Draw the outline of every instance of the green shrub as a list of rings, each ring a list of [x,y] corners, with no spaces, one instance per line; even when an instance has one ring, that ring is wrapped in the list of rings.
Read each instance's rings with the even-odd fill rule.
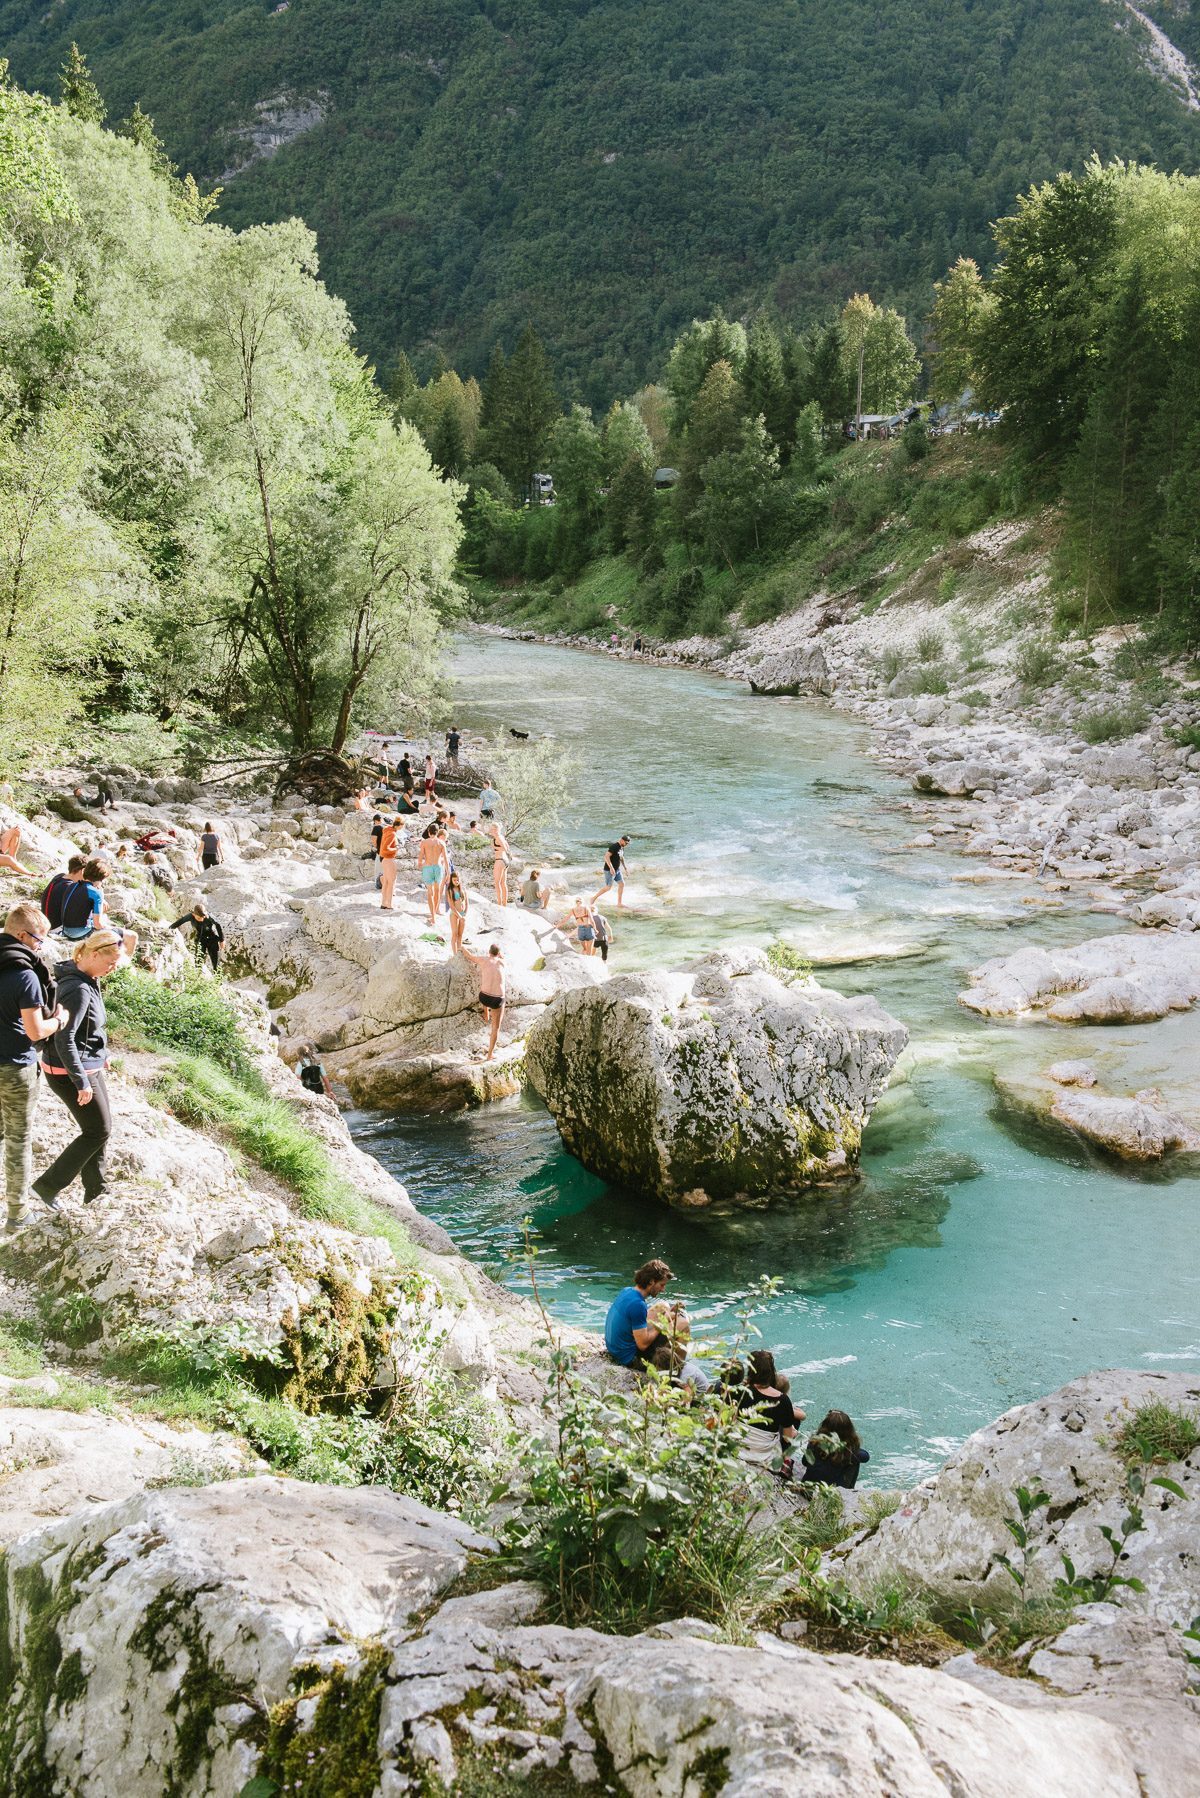
[[[914,672],[910,690],[913,695],[944,695],[948,693],[950,683],[947,675],[942,669],[925,665]]]
[[[1118,1431],[1115,1446],[1122,1459],[1131,1465],[1179,1462],[1185,1460],[1200,1443],[1200,1423],[1195,1415],[1159,1400],[1138,1408]]]
[[[41,1328],[35,1319],[9,1314],[0,1314],[0,1372],[12,1378],[22,1379],[35,1376],[45,1370]]]
[[[664,1617],[692,1615],[714,1622],[727,1635],[744,1640],[758,1616],[775,1601],[812,1551],[799,1540],[793,1520],[762,1526],[759,1475],[749,1475],[738,1457],[743,1427],[734,1407],[708,1397],[701,1409],[671,1387],[666,1375],[646,1377],[633,1392],[596,1390],[574,1370],[567,1350],[553,1350],[553,1441],[534,1440],[521,1456],[523,1495],[503,1534],[507,1559],[516,1569],[544,1585],[554,1620],[630,1633]]]
[[[1174,740],[1179,746],[1191,749],[1200,749],[1200,725],[1178,727],[1173,734]]]
[[[1061,668],[1062,656],[1053,643],[1043,638],[1033,638],[1024,640],[1013,659],[1013,672],[1023,685],[1034,688],[1041,688],[1053,684]]]
[[[1144,707],[1134,704],[1102,708],[1085,715],[1078,723],[1079,734],[1091,745],[1126,738],[1142,730],[1147,722],[1147,714]]]
[[[244,1082],[255,1079],[239,1026],[239,1020],[220,980],[205,977],[189,960],[181,974],[169,982],[160,982],[150,974],[129,968],[117,971],[105,983],[106,1006],[114,1035],[124,1046],[135,1049],[172,1050],[195,1056],[205,1056]]]
[[[988,695],[978,690],[972,690],[959,696],[962,703],[973,708],[982,709],[990,706],[991,701]]]
[[[944,653],[944,639],[941,631],[935,627],[924,627],[915,639],[915,652],[919,662],[928,663],[940,661]]]
[[[878,657],[878,666],[881,677],[886,684],[895,678],[905,666],[905,657],[899,649],[893,646],[889,646],[882,651]]]
[[[812,963],[781,938],[776,937],[766,946],[765,953],[769,966],[778,977],[788,983],[810,979],[812,974]]]

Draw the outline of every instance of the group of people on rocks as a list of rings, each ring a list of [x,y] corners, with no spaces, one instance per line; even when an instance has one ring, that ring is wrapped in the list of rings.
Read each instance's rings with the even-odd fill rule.
[[[791,1480],[854,1488],[861,1466],[870,1459],[849,1416],[842,1410],[829,1410],[798,1456],[799,1428],[806,1415],[792,1402],[788,1378],[778,1371],[771,1351],[760,1348],[725,1364],[712,1379],[693,1350],[690,1321],[682,1302],[667,1303],[662,1297],[674,1274],[664,1260],[653,1257],[635,1272],[632,1284],[622,1289],[610,1304],[605,1321],[605,1349],[615,1362],[642,1374],[653,1373],[669,1379],[699,1403],[712,1396],[735,1408],[743,1424],[739,1454],[744,1464]]]
[[[494,944],[485,957],[471,953],[463,945],[471,906],[468,890],[454,862],[454,837],[482,836],[492,846],[492,880],[495,903],[504,908],[510,903],[509,872],[514,859],[511,847],[496,813],[504,799],[488,779],[479,795],[478,817],[463,825],[455,811],[439,803],[436,790],[437,766],[431,751],[424,757],[424,799],[415,795],[412,758],[406,749],[394,771],[401,791],[372,794],[366,787],[354,795],[355,810],[372,812],[370,837],[381,910],[395,911],[395,895],[401,855],[417,828],[415,868],[417,880],[426,901],[430,931],[436,931],[443,913],[448,916],[450,956],[463,954],[480,968],[480,1003],[490,1040],[481,1059],[492,1061],[505,1007],[505,975],[502,951]],[[624,909],[627,834],[607,845],[601,870],[603,884],[590,899],[578,895],[555,922],[570,934],[585,958],[599,954],[604,962],[615,939],[611,924],[596,905],[603,894],[615,891],[618,909]],[[538,868],[531,867],[522,882],[515,902],[525,910],[548,911],[551,897]],[[446,735],[447,757],[457,766],[461,735],[453,727]],[[391,765],[384,757],[382,771],[390,775]]]

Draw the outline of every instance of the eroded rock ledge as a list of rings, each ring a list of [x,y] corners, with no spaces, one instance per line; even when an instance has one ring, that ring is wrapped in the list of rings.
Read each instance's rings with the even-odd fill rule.
[[[162,1791],[233,1798],[255,1777],[280,1790],[333,1792],[352,1777],[386,1797],[472,1789],[472,1774],[561,1776],[560,1790],[620,1788],[642,1798],[721,1791],[735,1798],[896,1798],[955,1792],[992,1798],[1186,1798],[1200,1762],[1200,1726],[1155,1627],[1135,1617],[1105,1636],[1095,1617],[1060,1638],[1037,1686],[989,1675],[974,1662],[944,1671],[807,1651],[768,1635],[746,1648],[711,1641],[711,1627],[682,1620],[627,1639],[537,1623],[538,1590],[519,1583],[436,1604],[471,1555],[488,1555],[486,1537],[391,1492],[323,1488],[270,1478],[141,1495],[27,1535],[9,1551],[3,1572],[1,1775],[11,1791],[69,1791],[78,1798],[161,1798]],[[1131,1717],[1121,1703],[1098,1715],[1110,1667],[1088,1667],[1109,1638],[1141,1652],[1143,1681],[1154,1675],[1153,1709]]]

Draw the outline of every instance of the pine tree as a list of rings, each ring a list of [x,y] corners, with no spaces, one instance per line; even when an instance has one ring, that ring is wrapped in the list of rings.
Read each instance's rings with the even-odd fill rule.
[[[467,464],[468,458],[461,409],[453,404],[446,404],[442,408],[436,422],[430,447],[431,459],[445,477],[458,478]]]
[[[493,348],[481,389],[481,403],[479,421],[478,454],[480,458],[495,465],[511,483],[511,477],[503,462],[505,425],[508,409],[508,382],[507,363],[502,346],[498,342]]]
[[[483,415],[486,420],[486,457],[495,462],[520,493],[528,495],[540,459],[544,456],[551,426],[559,414],[559,402],[545,348],[531,324],[523,334],[511,359],[505,365],[500,350],[495,351],[483,389]],[[493,380],[493,368],[499,379]]]
[[[972,259],[959,257],[943,281],[934,283],[935,300],[928,319],[926,356],[931,370],[930,393],[936,404],[950,405],[978,383],[976,364],[981,332],[989,310],[990,302],[976,263]]]
[[[133,142],[148,155],[156,173],[168,178],[174,175],[175,169],[167,154],[165,145],[155,132],[153,120],[141,107],[140,102],[135,102],[132,112],[115,126],[115,134]]]
[[[86,122],[101,125],[106,117],[106,107],[78,45],[72,41],[67,60],[62,66],[60,73],[61,102],[71,115]]]
[[[777,448],[786,441],[791,407],[791,392],[785,368],[779,334],[768,319],[758,318],[748,334],[747,350],[741,377],[748,417],[762,416],[768,433]]]
[[[410,361],[404,350],[400,350],[388,380],[386,390],[387,397],[395,413],[400,416],[405,416],[405,408],[418,388],[418,383]]]

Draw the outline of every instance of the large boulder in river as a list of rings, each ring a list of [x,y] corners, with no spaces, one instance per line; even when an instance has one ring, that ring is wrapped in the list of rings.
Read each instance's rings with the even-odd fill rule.
[[[747,678],[753,693],[766,696],[797,696],[801,694],[830,694],[833,689],[833,682],[824,653],[819,644],[810,643],[767,655],[748,669]]]
[[[1171,1460],[1161,1420],[1171,1410],[1200,1421],[1200,1380],[1194,1375],[1138,1371],[1112,1371],[1085,1375],[1045,1398],[1014,1409],[970,1437],[934,1478],[920,1487],[864,1541],[844,1550],[841,1571],[853,1588],[866,1593],[887,1582],[933,1591],[964,1606],[987,1595],[1010,1597],[1014,1589],[1003,1559],[1017,1554],[1007,1523],[1019,1519],[1017,1487],[1049,1495],[1030,1517],[1029,1595],[1045,1594],[1070,1560],[1080,1577],[1105,1573],[1114,1559],[1100,1526],[1119,1532],[1129,1508],[1128,1471],[1139,1460],[1133,1432],[1149,1406],[1160,1407],[1157,1439],[1164,1444],[1164,1460],[1147,1475],[1168,1477],[1186,1496],[1148,1482],[1142,1502],[1144,1528],[1129,1536],[1119,1571],[1142,1582],[1144,1593],[1118,1588],[1123,1603],[1185,1628],[1200,1610],[1200,1539],[1195,1514],[1200,1495],[1200,1448],[1194,1447],[1179,1460]]]
[[[907,1039],[907,1030],[868,997],[849,999],[815,986],[787,986],[769,972],[761,952],[713,955],[673,972],[625,975],[600,986],[562,993],[534,1024],[526,1041],[526,1077],[551,1110],[567,1148],[600,1176],[677,1205],[702,1205],[715,1199],[741,1201],[804,1188],[853,1169],[863,1128]]]

